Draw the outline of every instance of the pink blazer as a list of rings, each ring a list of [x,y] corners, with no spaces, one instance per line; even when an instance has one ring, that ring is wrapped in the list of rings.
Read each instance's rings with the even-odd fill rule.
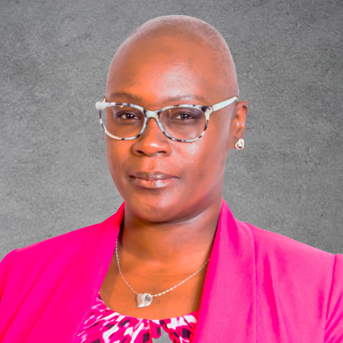
[[[268,343],[305,343],[343,343],[343,255],[334,255],[303,244],[281,235],[266,231],[235,219],[224,199],[206,274],[194,339],[194,343],[226,342],[235,343],[261,342]],[[102,223],[67,233],[9,253],[0,264],[0,342],[5,343],[39,342],[62,343],[72,342],[82,326],[101,286],[113,254],[116,240],[124,214],[124,203],[116,213]]]

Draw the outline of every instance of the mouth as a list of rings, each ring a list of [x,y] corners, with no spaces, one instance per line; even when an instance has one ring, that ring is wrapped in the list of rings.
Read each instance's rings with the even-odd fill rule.
[[[177,178],[178,177],[159,171],[140,171],[130,175],[130,180],[137,186],[144,188],[156,189],[166,187],[175,182]]]

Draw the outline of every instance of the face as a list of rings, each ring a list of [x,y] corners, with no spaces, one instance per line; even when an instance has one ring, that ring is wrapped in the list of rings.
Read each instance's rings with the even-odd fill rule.
[[[203,137],[191,143],[172,141],[163,134],[154,119],[150,118],[143,134],[134,140],[124,141],[116,140],[106,136],[106,146],[109,168],[116,186],[131,211],[143,220],[154,222],[178,221],[195,217],[216,200],[221,199],[226,158],[229,150],[237,139],[235,119],[239,105],[235,102],[226,108],[212,113],[210,117],[209,125]],[[110,68],[106,91],[106,101],[126,102],[136,104],[151,110],[157,110],[168,105],[189,104],[214,105],[237,94],[231,94],[219,81],[220,72],[212,56],[203,44],[196,43],[193,39],[177,39],[165,36],[138,41],[119,50]]]

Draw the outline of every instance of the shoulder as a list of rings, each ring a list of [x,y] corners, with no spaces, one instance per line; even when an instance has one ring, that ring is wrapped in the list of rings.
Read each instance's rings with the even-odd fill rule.
[[[302,261],[310,262],[314,265],[317,261],[320,264],[326,264],[329,262],[334,263],[335,255],[300,242],[286,236],[257,227],[251,224],[236,220],[238,226],[241,230],[249,232],[253,239],[254,243],[255,254],[262,258],[268,256],[271,258],[277,257],[280,262],[284,260],[296,260],[300,265]]]
[[[6,255],[3,261],[9,260],[14,261],[18,259],[34,258],[35,256],[40,255],[40,257],[42,253],[51,254],[55,252],[63,247],[65,248],[76,243],[81,242],[86,239],[90,235],[93,230],[95,230],[98,224],[96,224],[65,233],[45,240],[40,241],[22,248],[15,249]]]
[[[0,263],[0,295],[1,293],[1,283],[10,275],[23,272],[24,275],[27,270],[32,271],[36,269],[38,274],[38,270],[42,270],[47,264],[57,258],[59,259],[63,258],[68,259],[72,258],[89,238],[94,238],[101,233],[102,229],[106,227],[106,223],[113,217],[111,216],[101,223],[95,224],[59,235],[12,251],[7,254]]]

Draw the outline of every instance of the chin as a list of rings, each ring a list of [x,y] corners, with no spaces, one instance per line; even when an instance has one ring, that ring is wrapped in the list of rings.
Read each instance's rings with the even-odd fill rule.
[[[185,208],[180,208],[180,203],[179,201],[175,203],[169,196],[158,197],[142,197],[135,195],[131,198],[125,199],[125,202],[134,214],[141,219],[146,221],[153,222],[167,222],[172,221],[180,217],[181,213]]]

